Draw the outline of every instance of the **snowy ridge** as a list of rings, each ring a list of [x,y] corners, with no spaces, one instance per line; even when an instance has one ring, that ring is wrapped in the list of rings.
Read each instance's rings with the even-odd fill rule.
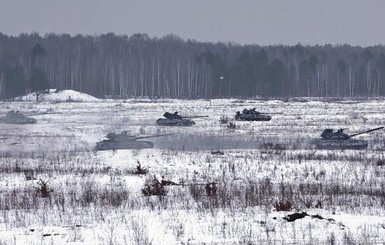
[[[39,95],[39,101],[50,102],[95,102],[100,100],[90,95],[72,90],[67,90],[49,89]],[[16,97],[15,100],[18,101],[36,101],[36,94],[35,92],[22,96]]]

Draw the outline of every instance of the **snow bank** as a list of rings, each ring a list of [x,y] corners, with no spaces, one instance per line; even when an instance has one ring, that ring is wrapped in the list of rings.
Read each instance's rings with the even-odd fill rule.
[[[39,95],[39,101],[50,102],[94,102],[100,100],[90,95],[72,90],[65,90],[49,89]],[[14,99],[17,101],[35,101],[36,99],[36,93],[31,93],[26,95],[17,97]]]

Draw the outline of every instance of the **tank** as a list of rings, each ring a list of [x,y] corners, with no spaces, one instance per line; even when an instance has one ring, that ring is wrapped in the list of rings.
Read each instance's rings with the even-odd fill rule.
[[[37,122],[37,120],[33,118],[25,116],[21,113],[21,112],[12,110],[8,112],[7,112],[5,116],[1,117],[0,118],[0,123],[13,124],[33,124]]]
[[[164,118],[160,118],[156,120],[156,122],[158,125],[167,126],[192,126],[196,124],[191,118],[197,118],[208,117],[206,116],[180,116],[177,112],[171,113],[167,112],[163,114]]]
[[[366,140],[352,139],[354,137],[363,134],[378,130],[385,128],[383,127],[376,128],[350,135],[343,132],[345,129],[340,129],[335,132],[331,129],[325,129],[322,133],[320,139],[316,139],[312,142],[316,147],[320,149],[337,150],[351,149],[356,150],[360,150],[368,148],[368,143]]]
[[[278,113],[264,113],[257,111],[256,112],[256,108],[251,108],[253,109],[243,109],[242,113],[239,111],[236,112],[235,118],[236,120],[245,121],[270,121],[272,118],[273,117],[267,114],[280,114]]]
[[[98,150],[106,150],[129,149],[136,149],[153,148],[154,144],[152,142],[148,141],[140,141],[140,139],[142,139],[158,137],[170,135],[174,135],[172,134],[162,134],[146,136],[137,136],[129,135],[127,131],[124,131],[119,134],[113,133],[108,133],[106,137],[108,139],[98,142],[97,143],[95,149]]]

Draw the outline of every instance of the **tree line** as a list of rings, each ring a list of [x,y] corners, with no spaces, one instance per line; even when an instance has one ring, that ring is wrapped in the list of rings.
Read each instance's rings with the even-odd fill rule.
[[[228,42],[209,43],[192,40],[184,40],[172,34],[159,38],[151,38],[146,34],[135,34],[131,36],[119,36],[112,33],[97,36],[58,34],[53,33],[42,36],[36,33],[20,35],[16,37],[0,34],[0,99],[7,99],[33,91],[41,91],[47,88],[72,89],[99,97],[127,98],[131,97],[172,98],[270,97],[290,97],[297,96],[314,97],[385,96],[385,47],[381,45],[368,47],[344,45],[325,45],[307,46],[299,44],[292,46],[276,45],[272,46],[244,45]]]

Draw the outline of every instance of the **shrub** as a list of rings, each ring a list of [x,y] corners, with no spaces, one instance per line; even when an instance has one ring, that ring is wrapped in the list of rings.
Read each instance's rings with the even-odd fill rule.
[[[232,129],[236,129],[236,124],[234,122],[230,122],[227,126],[227,128]]]
[[[41,178],[37,183],[40,187],[39,186],[38,191],[43,198],[49,197],[50,193],[54,191],[52,189],[51,191],[48,187],[48,181],[43,181]]]
[[[275,202],[274,206],[276,211],[290,211],[293,207],[292,201],[288,200],[284,201],[285,200],[279,200]]]
[[[212,182],[214,183],[209,183],[205,185],[205,192],[207,196],[215,196],[217,191],[217,188],[216,183]]]
[[[140,175],[144,175],[148,173],[149,170],[147,168],[143,168],[138,160],[137,163],[136,170],[132,173],[135,174]]]
[[[226,116],[221,116],[220,119],[220,123],[223,124],[227,124],[229,122],[229,118]]]
[[[385,160],[384,159],[381,159],[377,160],[376,164],[377,166],[381,166],[385,165]]]
[[[145,184],[145,186],[142,190],[142,192],[145,196],[149,196],[154,195],[159,196],[166,195],[167,193],[163,183],[159,182],[159,180],[154,176],[153,180],[149,183]]]

